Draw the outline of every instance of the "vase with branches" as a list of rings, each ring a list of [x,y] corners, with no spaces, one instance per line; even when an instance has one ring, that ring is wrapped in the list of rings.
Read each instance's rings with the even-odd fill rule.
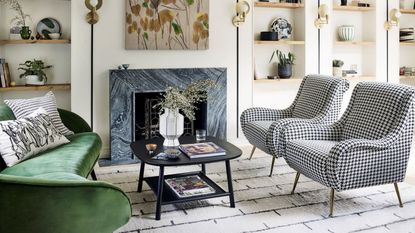
[[[159,129],[160,133],[165,139],[164,146],[171,147],[175,147],[179,145],[178,138],[184,133],[184,117],[186,117],[190,120],[195,120],[195,112],[197,109],[196,104],[205,102],[208,97],[208,90],[215,86],[215,82],[211,80],[200,80],[202,81],[193,82],[184,89],[177,87],[168,87],[162,97],[163,97],[158,104],[154,106],[154,107],[159,109],[160,113]]]
[[[30,15],[24,13],[21,3],[17,0],[0,0],[0,4],[6,5],[4,4],[10,5],[10,9],[16,12],[16,16],[11,20],[11,24],[15,24],[17,26],[21,28],[20,32],[22,39],[29,39],[31,35],[31,31],[30,30],[28,25],[27,27],[27,20],[30,20]]]

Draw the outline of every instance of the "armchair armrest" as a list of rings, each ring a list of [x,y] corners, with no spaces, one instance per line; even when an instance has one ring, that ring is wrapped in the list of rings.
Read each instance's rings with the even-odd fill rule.
[[[255,107],[257,108],[250,108],[244,111],[241,115],[240,119],[242,127],[243,128],[246,123],[253,121],[275,121],[280,119],[287,118],[291,117],[292,113],[291,108],[284,109],[282,110],[265,108],[259,107]]]
[[[91,132],[92,130],[88,123],[81,117],[75,113],[62,109],[58,109],[58,111],[63,123],[67,128],[75,133],[75,134],[80,133],[87,132]]]
[[[112,232],[127,223],[131,215],[131,210],[129,198],[119,188],[103,182],[94,182],[75,177],[71,180],[54,180],[0,175],[0,232],[36,232],[51,233],[56,232],[65,233],[76,232],[80,233],[97,232],[107,233]],[[25,220],[25,225],[20,221],[23,217]]]

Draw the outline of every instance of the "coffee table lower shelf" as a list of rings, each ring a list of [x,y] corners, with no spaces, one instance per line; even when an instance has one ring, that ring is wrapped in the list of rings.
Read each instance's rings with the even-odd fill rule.
[[[231,194],[225,191],[218,185],[208,177],[202,172],[191,172],[187,173],[183,173],[168,175],[164,176],[164,180],[168,179],[188,176],[197,175],[214,189],[216,191],[213,193],[204,195],[200,195],[191,197],[186,197],[182,198],[178,197],[170,187],[166,184],[165,182],[163,186],[162,199],[161,204],[164,205],[181,203],[193,201],[229,196]],[[157,195],[158,183],[159,176],[155,177],[149,177],[143,179]]]

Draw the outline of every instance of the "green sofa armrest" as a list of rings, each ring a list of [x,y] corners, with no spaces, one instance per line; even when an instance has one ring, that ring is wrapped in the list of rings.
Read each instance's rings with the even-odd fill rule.
[[[58,111],[63,123],[65,126],[76,134],[79,133],[87,132],[91,132],[92,130],[88,123],[81,117],[78,115],[70,111],[62,109],[58,109]]]
[[[131,215],[131,207],[129,198],[119,188],[104,182],[94,182],[74,177],[73,179],[65,180],[52,180],[12,176],[4,175],[0,175],[0,232],[9,232],[18,233],[22,232],[63,233],[110,233],[127,223]]]

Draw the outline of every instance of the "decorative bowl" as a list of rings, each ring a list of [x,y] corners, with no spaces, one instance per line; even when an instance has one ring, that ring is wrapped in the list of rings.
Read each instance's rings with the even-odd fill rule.
[[[56,40],[60,39],[61,35],[60,33],[50,33],[48,34],[49,36],[52,40]]]
[[[340,40],[343,41],[353,41],[355,37],[355,27],[351,25],[343,25],[338,28],[338,35]]]

